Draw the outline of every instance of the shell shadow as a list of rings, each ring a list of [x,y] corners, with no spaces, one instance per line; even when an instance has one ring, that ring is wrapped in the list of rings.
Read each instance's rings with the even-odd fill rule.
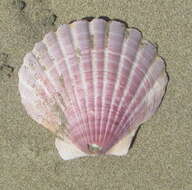
[[[165,71],[167,78],[167,83],[165,87],[165,91],[162,98],[158,107],[160,107],[165,97],[167,90],[170,79],[170,77],[167,71],[167,63],[165,59],[163,57],[159,56],[164,62],[165,66]]]
[[[136,132],[134,137],[133,138],[129,148],[130,150],[132,148],[136,140],[138,133],[141,128],[142,123],[138,128]]]
[[[125,21],[118,18],[115,18],[111,20],[117,21],[125,25],[126,28],[128,28],[128,23]]]
[[[72,24],[74,22],[78,20],[73,19],[75,20],[70,20],[72,21],[68,22],[68,24]]]
[[[98,18],[102,19],[108,22],[112,20],[108,17],[106,16],[99,16]]]
[[[86,16],[88,17],[83,17],[82,20],[86,20],[90,22],[96,17],[90,16]]]
[[[102,19],[108,22],[114,20],[112,21],[117,21],[123,23],[128,29],[128,23],[123,20],[122,20],[118,18],[110,19],[109,17],[105,16],[100,16],[97,18]],[[86,20],[90,22],[91,21],[95,18],[96,18],[98,17],[90,16],[86,16],[88,17],[83,17],[82,20]],[[69,23],[71,23],[77,20],[74,20]]]

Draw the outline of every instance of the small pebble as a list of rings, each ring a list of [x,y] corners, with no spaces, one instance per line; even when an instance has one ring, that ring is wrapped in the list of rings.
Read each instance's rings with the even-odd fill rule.
[[[16,0],[16,5],[17,9],[21,10],[21,11],[26,7],[26,3],[24,1],[20,0]]]
[[[48,17],[47,22],[47,24],[52,25],[54,25],[55,22],[57,18],[58,17],[54,14],[52,14],[52,15]]]

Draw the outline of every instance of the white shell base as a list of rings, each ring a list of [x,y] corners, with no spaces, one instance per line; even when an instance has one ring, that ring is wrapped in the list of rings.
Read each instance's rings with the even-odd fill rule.
[[[57,149],[59,154],[63,160],[68,160],[75,159],[80,157],[91,156],[95,156],[95,154],[87,154],[83,152],[79,149],[71,142],[69,138],[65,137],[64,140],[60,139],[61,138],[56,138],[55,143],[55,145]],[[112,155],[119,156],[123,156],[127,154],[130,147],[132,141],[138,129],[138,128],[139,127],[135,128],[129,133],[124,137],[105,154],[108,155]]]

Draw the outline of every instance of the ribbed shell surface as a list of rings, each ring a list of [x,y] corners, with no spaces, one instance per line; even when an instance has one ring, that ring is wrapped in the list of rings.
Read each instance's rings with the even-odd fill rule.
[[[137,29],[131,28],[127,28],[123,23],[116,21],[107,22],[102,19],[94,19],[90,22],[84,20],[76,21],[69,25],[65,24],[60,26],[57,31],[48,33],[41,42],[36,43],[32,51],[27,54],[24,59],[24,63],[19,72],[19,86],[22,102],[30,116],[39,123],[54,132],[59,133],[63,133],[68,136],[73,143],[81,150],[86,153],[91,154],[90,145],[95,145],[99,147],[96,153],[105,153],[130,131],[151,117],[158,107],[164,94],[167,81],[167,76],[165,72],[165,65],[163,60],[157,56],[157,50],[155,46],[148,42],[143,40],[141,34]]]

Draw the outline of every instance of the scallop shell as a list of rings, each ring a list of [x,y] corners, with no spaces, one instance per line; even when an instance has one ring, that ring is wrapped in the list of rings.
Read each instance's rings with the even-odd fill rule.
[[[24,58],[24,62],[19,71],[19,89],[22,103],[30,116],[37,122],[56,134],[56,139],[55,144],[61,157],[66,160],[89,155],[98,155],[102,154],[123,155],[127,154],[129,148],[134,136],[140,125],[151,117],[160,105],[168,80],[163,59],[157,55],[157,48],[149,42],[142,39],[141,32],[134,28],[127,28],[123,22],[113,20],[108,22],[101,18],[96,18],[91,21],[83,20],[76,21],[71,24],[65,24],[60,26],[57,31],[46,34],[42,41],[36,43],[32,51],[26,54]]]

